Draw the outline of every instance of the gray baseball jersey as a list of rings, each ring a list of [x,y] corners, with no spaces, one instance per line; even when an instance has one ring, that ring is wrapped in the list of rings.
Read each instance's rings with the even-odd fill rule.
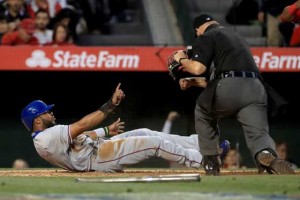
[[[138,163],[153,156],[161,157],[167,160],[177,162],[186,166],[196,168],[200,168],[202,156],[198,150],[190,148],[184,148],[179,142],[179,138],[173,137],[171,134],[168,141],[166,134],[161,137],[160,132],[152,131],[148,129],[138,129],[127,132],[111,138],[110,140],[104,140],[100,138],[95,141],[85,135],[79,135],[76,139],[72,140],[70,136],[68,125],[56,125],[41,132],[37,132],[32,135],[35,147],[39,155],[53,165],[71,171],[90,171],[115,172],[122,171],[127,166]],[[193,144],[189,147],[197,145]],[[179,143],[173,143],[177,141]]]
[[[69,132],[69,125],[56,125],[41,132],[37,132],[32,135],[35,148],[39,155],[53,165],[65,169],[73,171],[91,171],[91,156],[97,146],[98,141],[94,141],[86,135],[80,135],[74,140],[71,139]]]

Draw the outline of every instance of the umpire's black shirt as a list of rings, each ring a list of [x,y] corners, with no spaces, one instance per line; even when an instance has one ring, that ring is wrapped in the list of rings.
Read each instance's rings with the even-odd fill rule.
[[[259,70],[255,62],[251,52],[249,46],[244,38],[239,35],[235,32],[222,27],[217,24],[213,24],[208,26],[204,33],[196,38],[194,45],[192,47],[192,60],[198,61],[205,65],[208,71],[213,61],[215,69],[215,75],[218,75],[223,72],[228,71],[246,71],[255,72],[259,73]]]

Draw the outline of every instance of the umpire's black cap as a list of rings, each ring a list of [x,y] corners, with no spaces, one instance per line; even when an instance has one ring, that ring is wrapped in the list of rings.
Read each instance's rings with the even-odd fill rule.
[[[214,21],[215,20],[211,15],[207,14],[200,14],[200,15],[194,18],[193,25],[194,30],[199,27],[205,23],[210,21]],[[196,33],[195,32],[195,37],[197,37]]]

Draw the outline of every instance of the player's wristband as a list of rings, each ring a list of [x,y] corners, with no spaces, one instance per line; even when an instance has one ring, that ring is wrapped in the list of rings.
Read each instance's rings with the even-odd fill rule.
[[[112,111],[118,106],[113,104],[111,99],[108,101],[99,108],[99,110],[106,114],[108,114],[112,112]]]
[[[187,58],[180,58],[179,61],[180,64],[182,65],[181,61],[185,59],[189,59]]]
[[[105,131],[105,129],[103,128],[99,128],[94,130],[93,130],[96,134],[98,138],[104,138],[106,134]]]
[[[109,135],[110,132],[108,127],[102,127],[104,128],[100,128],[93,130],[96,134],[98,138],[110,137],[110,133]]]
[[[104,127],[105,135],[105,137],[110,137],[110,132],[108,127]]]

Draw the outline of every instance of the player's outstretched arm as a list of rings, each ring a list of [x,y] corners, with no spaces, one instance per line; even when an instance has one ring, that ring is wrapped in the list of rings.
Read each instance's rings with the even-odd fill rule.
[[[87,115],[78,121],[70,125],[70,135],[72,139],[76,138],[79,135],[86,131],[92,130],[94,128],[100,124],[121,102],[124,98],[125,97],[124,92],[120,88],[121,84],[119,83],[111,98],[96,111],[93,112]]]

